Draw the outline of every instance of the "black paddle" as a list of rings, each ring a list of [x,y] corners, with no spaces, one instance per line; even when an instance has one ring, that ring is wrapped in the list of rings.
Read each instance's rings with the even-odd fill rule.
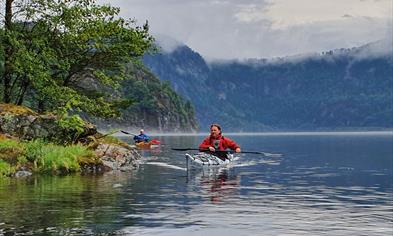
[[[252,151],[241,151],[240,153],[257,154],[259,154],[270,157],[280,157],[283,155],[281,154],[276,154],[264,152]],[[205,149],[187,148],[172,148],[172,150],[179,151],[197,150],[203,152],[210,152],[210,150],[209,149]],[[232,150],[230,151],[225,151],[217,150],[214,152],[221,153],[236,153],[236,152]]]
[[[135,135],[137,134],[130,133],[126,131],[121,130],[119,131],[125,134],[132,135],[136,136]]]

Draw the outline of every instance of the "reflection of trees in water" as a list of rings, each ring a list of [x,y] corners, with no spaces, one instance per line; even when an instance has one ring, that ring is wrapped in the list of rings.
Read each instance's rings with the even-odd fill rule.
[[[33,234],[47,230],[49,234],[55,235],[61,232],[67,232],[74,231],[83,234],[87,232],[93,232],[96,230],[105,232],[111,229],[100,229],[95,226],[95,222],[112,222],[119,214],[114,207],[102,209],[102,206],[116,206],[120,196],[120,191],[114,184],[123,185],[127,179],[125,175],[114,175],[106,174],[101,176],[80,176],[82,175],[32,177],[27,179],[13,180],[16,183],[4,183],[0,182],[0,188],[8,188],[8,191],[0,191],[0,223],[4,223],[0,228],[0,233],[10,233]]]
[[[218,203],[226,197],[236,194],[239,186],[240,186],[240,177],[236,175],[229,173],[229,169],[214,169],[212,170],[204,170],[201,174],[200,178],[200,182],[202,189],[206,191],[212,202]]]

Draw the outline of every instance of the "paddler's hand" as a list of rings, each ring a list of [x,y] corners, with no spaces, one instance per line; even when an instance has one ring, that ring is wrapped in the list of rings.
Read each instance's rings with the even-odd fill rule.
[[[236,153],[240,153],[241,151],[241,149],[240,148],[236,148],[235,151]]]
[[[215,152],[215,148],[210,146],[209,149],[209,151],[214,152]]]

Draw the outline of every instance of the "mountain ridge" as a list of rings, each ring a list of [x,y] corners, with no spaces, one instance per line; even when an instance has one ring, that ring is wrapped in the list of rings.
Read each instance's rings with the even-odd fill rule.
[[[197,118],[201,127],[205,127],[214,122],[219,122],[230,131],[306,130],[357,129],[364,129],[371,127],[378,129],[389,128],[393,126],[392,114],[392,88],[393,82],[392,75],[393,61],[390,47],[384,50],[385,42],[381,41],[349,49],[338,49],[306,56],[295,56],[271,60],[265,59],[250,59],[246,61],[219,61],[207,63],[202,56],[185,45],[177,48],[172,51],[144,57],[143,62],[154,74],[162,80],[169,81],[176,91],[188,99],[194,104]],[[367,51],[371,56],[367,57]]]

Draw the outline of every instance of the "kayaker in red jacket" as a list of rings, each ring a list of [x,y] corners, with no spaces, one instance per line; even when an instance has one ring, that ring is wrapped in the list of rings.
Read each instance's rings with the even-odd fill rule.
[[[228,149],[234,150],[234,151],[238,153],[241,152],[240,146],[237,143],[230,139],[226,137],[222,136],[221,128],[220,125],[216,124],[212,124],[210,127],[210,135],[204,139],[202,143],[199,145],[199,149],[202,150],[208,150],[212,152],[214,152],[217,150],[224,151]]]

